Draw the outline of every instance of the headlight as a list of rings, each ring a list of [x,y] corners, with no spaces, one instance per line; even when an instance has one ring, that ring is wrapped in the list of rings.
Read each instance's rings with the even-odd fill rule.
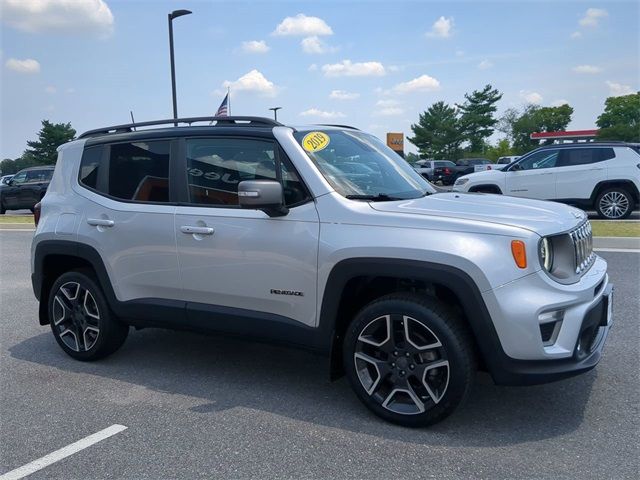
[[[539,254],[541,263],[544,269],[549,273],[553,267],[553,249],[552,244],[547,238],[543,238],[540,242],[540,249]]]
[[[455,185],[462,185],[466,184],[469,180],[468,178],[459,178],[455,181]]]

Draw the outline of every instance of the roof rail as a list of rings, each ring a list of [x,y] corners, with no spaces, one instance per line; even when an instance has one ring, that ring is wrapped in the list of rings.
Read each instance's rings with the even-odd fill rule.
[[[113,133],[122,133],[129,132],[139,127],[143,127],[174,124],[175,127],[179,124],[188,124],[190,127],[192,123],[201,122],[216,122],[216,125],[279,126],[284,125],[269,118],[249,116],[226,116],[218,117],[215,116],[211,117],[193,117],[174,119],[159,120],[118,125],[91,130],[85,132],[80,135],[78,139]]]
[[[325,126],[342,128],[346,128],[360,131],[359,130],[358,128],[352,126],[339,124],[317,124],[315,125],[321,126]]]

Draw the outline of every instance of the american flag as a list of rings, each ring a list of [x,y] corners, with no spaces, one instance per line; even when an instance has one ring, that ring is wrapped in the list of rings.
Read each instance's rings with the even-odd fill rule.
[[[228,101],[229,93],[227,93],[219,107],[215,115],[216,117],[223,116],[228,116]]]

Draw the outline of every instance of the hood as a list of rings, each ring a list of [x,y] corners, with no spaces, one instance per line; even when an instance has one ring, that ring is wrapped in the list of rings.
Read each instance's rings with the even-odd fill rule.
[[[452,193],[436,194],[417,199],[389,202],[374,202],[370,204],[373,209],[382,212],[452,218],[497,224],[525,229],[544,236],[568,231],[586,219],[586,214],[581,210],[561,204],[553,202],[519,198],[500,195],[475,193]]]
[[[471,173],[463,176],[464,177],[475,179],[490,179],[503,178],[504,174],[500,169],[496,169],[492,164],[492,170],[487,170],[476,172]],[[503,165],[504,168],[508,165]]]

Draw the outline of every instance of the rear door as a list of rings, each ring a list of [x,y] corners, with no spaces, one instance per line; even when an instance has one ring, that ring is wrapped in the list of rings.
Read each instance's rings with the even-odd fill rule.
[[[184,156],[185,204],[178,206],[175,218],[175,228],[184,298],[188,303],[187,313],[191,321],[209,322],[209,313],[230,307],[237,313],[244,309],[249,317],[260,312],[261,317],[272,314],[313,326],[315,322],[319,220],[315,205],[293,168],[273,139],[244,137],[208,137],[184,139]],[[256,179],[280,180],[284,185],[286,203],[291,210],[285,217],[271,218],[261,211],[239,208],[237,192],[239,181]]]
[[[557,198],[569,200],[574,199],[589,199],[597,184],[607,179],[606,161],[615,158],[614,148],[609,147],[582,147],[578,148],[567,148],[562,150],[556,171],[556,188],[558,193]]]
[[[86,147],[79,172],[80,193],[86,198],[78,230],[78,238],[81,243],[89,244],[97,250],[104,261],[117,297],[121,301],[148,299],[179,300],[181,293],[173,219],[175,211],[174,190],[170,180],[171,151],[176,142],[168,139],[138,140]]]
[[[505,194],[513,196],[540,199],[556,199],[556,167],[558,163],[560,153],[558,149],[546,149],[542,151],[535,152],[519,161],[517,164],[518,168],[514,165],[504,172],[505,176],[506,191]]]

